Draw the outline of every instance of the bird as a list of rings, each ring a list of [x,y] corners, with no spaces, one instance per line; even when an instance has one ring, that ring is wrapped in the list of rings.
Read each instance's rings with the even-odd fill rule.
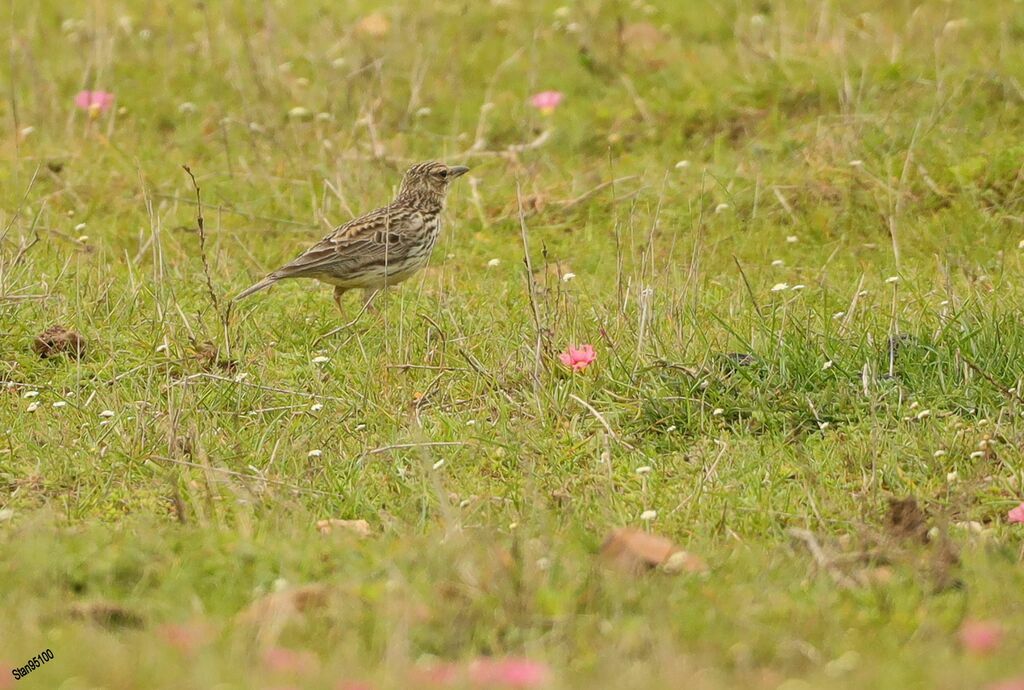
[[[391,203],[341,225],[292,261],[268,274],[265,278],[239,293],[232,301],[238,301],[288,278],[312,278],[334,287],[334,301],[344,314],[341,298],[349,290],[359,288],[364,290],[364,309],[380,289],[405,281],[427,264],[441,230],[441,217],[447,193],[452,182],[470,170],[465,166],[451,166],[433,160],[413,165],[405,172],[398,193]]]

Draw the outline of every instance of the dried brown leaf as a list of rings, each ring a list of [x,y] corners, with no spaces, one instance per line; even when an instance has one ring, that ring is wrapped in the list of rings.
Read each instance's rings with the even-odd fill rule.
[[[350,520],[329,518],[329,519],[319,520],[316,524],[317,530],[322,534],[330,534],[333,532],[346,532],[355,534],[361,537],[370,537],[372,533],[371,525],[365,520],[361,519]]]
[[[390,29],[390,21],[384,13],[374,12],[360,19],[356,26],[357,33],[370,37],[382,37],[388,34]]]
[[[47,358],[61,354],[65,354],[76,359],[84,356],[86,349],[86,341],[81,335],[62,326],[56,325],[45,330],[36,337],[32,345],[33,350],[40,358]]]
[[[886,519],[886,526],[889,534],[899,539],[914,540],[923,543],[927,541],[927,517],[913,496],[905,499],[889,499],[889,507]]]
[[[286,589],[266,595],[255,601],[238,614],[237,620],[243,624],[264,625],[272,623],[282,623],[294,617],[326,606],[331,590],[327,585],[315,583]]]
[[[663,571],[671,573],[690,572],[706,572],[707,565],[698,557],[684,551],[669,539],[632,528],[620,528],[612,531],[605,540],[600,553],[602,559],[608,564],[628,572],[637,573],[661,567]]]
[[[229,373],[233,373],[237,370],[238,362],[232,359],[220,357],[219,349],[212,343],[208,341],[205,341],[194,345],[194,357],[205,371],[219,370]]]
[[[643,53],[651,51],[658,47],[664,40],[664,34],[655,26],[647,22],[638,22],[624,25],[620,34],[620,40],[626,48],[636,52]]]

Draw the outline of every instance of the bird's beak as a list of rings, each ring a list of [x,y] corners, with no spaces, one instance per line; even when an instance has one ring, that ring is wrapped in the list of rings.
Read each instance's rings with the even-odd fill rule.
[[[459,177],[463,175],[469,171],[469,167],[463,166],[453,166],[448,169],[450,179]]]

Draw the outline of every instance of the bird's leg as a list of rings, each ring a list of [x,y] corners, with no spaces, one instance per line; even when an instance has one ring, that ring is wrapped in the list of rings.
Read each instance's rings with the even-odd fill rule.
[[[376,311],[378,307],[372,305],[375,298],[382,292],[383,288],[365,288],[363,291],[363,311],[370,310]]]
[[[357,323],[362,316],[367,310],[370,300],[375,292],[367,291],[371,293],[356,316],[348,322],[341,325],[316,338],[314,342],[314,345],[327,338],[346,330]],[[340,299],[347,289],[337,286],[335,288],[334,299],[340,311],[344,314]]]
[[[348,289],[340,286],[335,286],[334,291],[334,296],[333,298],[340,312],[344,315],[344,310],[341,302],[341,298]]]

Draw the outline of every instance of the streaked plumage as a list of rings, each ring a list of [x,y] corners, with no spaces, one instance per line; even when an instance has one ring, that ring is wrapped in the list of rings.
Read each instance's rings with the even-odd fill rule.
[[[427,263],[440,231],[442,211],[449,183],[469,170],[463,166],[450,167],[437,161],[413,165],[405,174],[400,190],[392,203],[353,220],[333,231],[293,261],[270,273],[266,278],[243,291],[235,299],[241,299],[287,278],[313,278],[334,286],[336,302],[349,289],[362,288],[370,295],[377,290],[403,281],[424,267]]]

